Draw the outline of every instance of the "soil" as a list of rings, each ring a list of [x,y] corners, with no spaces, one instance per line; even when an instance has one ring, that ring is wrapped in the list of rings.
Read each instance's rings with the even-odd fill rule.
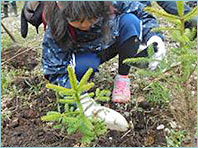
[[[40,117],[44,115],[49,111],[57,109],[55,102],[56,98],[54,92],[49,91],[45,88],[44,84],[41,85],[39,93],[35,93],[29,89],[33,86],[38,86],[42,81],[45,82],[44,77],[32,76],[25,76],[21,77],[17,77],[13,80],[12,85],[15,85],[18,90],[20,90],[19,95],[3,103],[2,110],[6,109],[11,110],[12,114],[10,118],[2,121],[1,137],[2,147],[7,147],[71,147],[77,144],[76,137],[78,135],[69,136],[65,134],[60,133],[60,131],[53,129],[52,125],[45,123],[40,120]],[[155,129],[161,124],[168,127],[168,123],[165,119],[165,117],[170,116],[169,112],[159,107],[152,108],[152,105],[144,101],[139,104],[140,111],[134,110],[136,104],[130,103],[126,105],[122,104],[115,104],[111,103],[102,104],[114,109],[124,115],[127,120],[133,123],[134,128],[127,131],[126,132],[110,131],[104,136],[91,143],[91,146],[100,147],[131,147],[154,146],[166,146],[166,143],[164,129],[160,130]],[[4,67],[15,69],[21,69],[29,71],[33,70],[38,63],[38,58],[36,52],[30,49],[25,49],[17,47],[18,48],[9,49],[2,53],[2,61]],[[19,56],[15,56],[20,53],[24,53]],[[24,95],[29,97],[24,99]],[[9,59],[13,59],[8,62]]]
[[[12,47],[8,49],[4,52],[2,52],[1,57],[1,61],[2,65],[6,64],[7,68],[10,69],[14,68],[17,69],[23,69],[29,71],[33,70],[38,64],[40,61],[37,57],[37,52],[32,49],[28,48],[21,48],[17,46],[16,47]]]
[[[66,133],[62,133],[58,130],[52,128],[53,125],[42,121],[39,119],[49,111],[57,110],[55,93],[45,88],[45,80],[42,75],[38,76],[31,75],[31,73],[40,62],[40,58],[34,49],[30,49],[18,47],[10,48],[1,53],[1,63],[2,68],[11,69],[16,69],[28,71],[30,75],[20,76],[16,77],[12,82],[12,86],[16,86],[17,90],[19,90],[18,95],[1,102],[1,111],[8,110],[12,113],[9,117],[1,121],[1,146],[4,147],[69,147],[78,146],[78,135],[67,135]],[[111,102],[102,104],[121,113],[127,120],[129,122],[133,123],[133,128],[132,128],[125,132],[111,131],[109,129],[105,136],[99,138],[90,144],[90,147],[159,147],[163,147],[167,146],[166,139],[166,129],[170,129],[170,123],[173,119],[173,116],[170,111],[160,106],[155,106],[145,101],[143,97],[136,105],[133,101],[127,104],[117,104]],[[113,84],[111,79],[107,79],[95,87],[102,87],[104,86],[112,88]],[[190,141],[185,143],[185,146],[197,147],[196,141]],[[32,90],[33,87],[39,88],[37,92]],[[165,126],[161,130],[156,128],[160,126]],[[113,68],[109,71],[116,71]],[[103,78],[100,78],[101,82]],[[107,68],[109,70],[108,65]]]

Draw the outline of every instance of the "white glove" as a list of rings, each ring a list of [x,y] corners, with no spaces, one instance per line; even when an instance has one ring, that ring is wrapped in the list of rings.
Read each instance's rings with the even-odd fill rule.
[[[94,115],[97,118],[103,120],[106,124],[108,129],[120,131],[126,131],[129,127],[128,123],[124,117],[119,113],[111,109],[100,105],[95,102],[92,98],[88,97],[87,97],[81,100],[81,102],[83,107],[84,113],[86,117],[90,117]]]
[[[152,57],[154,59],[158,60],[162,60],[165,56],[166,52],[165,45],[161,38],[160,37],[155,35],[156,36],[153,36],[149,39],[147,43],[147,47],[152,44],[155,43],[157,43],[157,53],[156,51]],[[160,62],[158,61],[153,61],[155,62],[150,62],[148,67],[150,67],[148,68],[152,71],[156,69]]]

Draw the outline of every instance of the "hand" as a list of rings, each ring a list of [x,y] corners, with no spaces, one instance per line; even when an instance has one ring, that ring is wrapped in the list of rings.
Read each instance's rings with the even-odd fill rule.
[[[162,60],[165,56],[166,52],[165,45],[161,38],[160,37],[155,35],[156,36],[153,36],[149,39],[147,43],[147,47],[152,44],[156,43],[157,45],[157,51],[155,51],[153,56],[151,57],[154,59],[158,60]],[[150,62],[149,65],[150,66],[148,66],[151,71],[155,70],[160,63],[160,61],[152,61],[154,62]]]

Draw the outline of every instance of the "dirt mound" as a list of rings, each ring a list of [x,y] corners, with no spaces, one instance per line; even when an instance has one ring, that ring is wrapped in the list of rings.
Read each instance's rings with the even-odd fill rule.
[[[41,61],[38,59],[37,52],[32,49],[28,48],[18,47],[13,47],[8,49],[7,50],[2,52],[1,55],[1,60],[2,65],[6,65],[8,68],[9,69],[15,68],[16,69],[23,69],[29,71],[33,70],[38,64]]]
[[[40,117],[46,114],[48,111],[57,109],[57,106],[53,103],[56,102],[56,97],[54,93],[48,90],[42,85],[38,93],[34,93],[31,91],[27,91],[33,86],[38,86],[40,82],[45,81],[38,77],[22,78],[16,78],[12,85],[16,85],[21,91],[20,95],[16,97],[9,101],[4,102],[3,110],[6,108],[12,112],[10,119],[2,120],[2,135],[1,139],[3,147],[50,147],[54,146],[63,147],[71,147],[78,143],[76,136],[78,135],[69,136],[56,130],[52,128],[53,124],[47,124],[41,121]],[[133,122],[134,129],[130,129],[126,132],[108,131],[107,135],[100,137],[97,141],[93,142],[90,146],[99,147],[127,147],[156,146],[166,146],[165,134],[163,128],[162,130],[158,130],[155,128],[161,124],[167,127],[167,121],[162,117],[169,116],[167,112],[160,108],[152,108],[151,105],[147,105],[142,111],[138,111],[134,109],[135,105],[131,103],[127,104],[115,104],[110,102],[105,104],[104,105],[114,109],[124,115],[127,120]],[[24,91],[27,97],[25,99],[19,96],[24,96]]]

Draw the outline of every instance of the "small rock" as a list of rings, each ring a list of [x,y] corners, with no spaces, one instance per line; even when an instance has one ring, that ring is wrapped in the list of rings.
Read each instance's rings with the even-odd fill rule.
[[[117,68],[116,67],[112,67],[111,70],[112,71],[116,71]]]
[[[192,139],[190,136],[186,136],[183,142],[186,144],[190,144],[190,143]]]
[[[170,130],[169,128],[165,128],[164,131],[166,134],[167,135],[169,135],[171,131]]]
[[[19,124],[19,120],[20,119],[16,118],[10,123],[9,127],[14,128],[18,126]]]
[[[138,104],[139,103],[145,101],[145,97],[142,96],[138,96],[137,99]]]
[[[174,130],[177,126],[177,125],[175,121],[171,121],[170,124],[170,125]]]
[[[75,147],[87,147],[87,145],[86,144],[82,144],[78,143],[72,146]]]
[[[95,77],[99,77],[99,75],[100,77],[99,72],[95,72]]]
[[[127,117],[129,117],[130,113],[128,112],[124,112],[124,115]]]
[[[170,105],[170,110],[175,110],[176,108],[172,105]]]
[[[29,75],[29,71],[26,71],[25,74],[28,75]]]
[[[139,85],[138,84],[134,84],[131,86],[135,89],[138,89],[139,87]]]
[[[161,130],[165,128],[166,127],[162,124],[158,126],[157,129],[157,130]]]
[[[24,115],[24,118],[28,119],[32,119],[36,117],[37,115],[36,111],[30,109],[30,110],[25,111],[23,117]]]
[[[144,101],[139,103],[139,107],[143,107],[141,108],[146,109],[150,108],[150,103],[146,102],[148,101]]]
[[[113,63],[113,66],[118,66],[118,63]]]
[[[144,141],[145,146],[150,146],[155,142],[154,137],[150,136],[147,136]]]
[[[52,127],[53,125],[53,123],[51,122],[47,122],[49,123],[46,123],[48,127]]]
[[[129,127],[130,129],[134,129],[134,126],[132,121],[129,121]]]
[[[179,124],[178,127],[180,130],[182,128]]]
[[[109,140],[112,140],[114,138],[110,137],[109,136]]]
[[[195,91],[191,91],[191,93],[193,96],[197,93]]]
[[[192,88],[191,84],[189,84],[188,83],[187,88],[191,90]]]

